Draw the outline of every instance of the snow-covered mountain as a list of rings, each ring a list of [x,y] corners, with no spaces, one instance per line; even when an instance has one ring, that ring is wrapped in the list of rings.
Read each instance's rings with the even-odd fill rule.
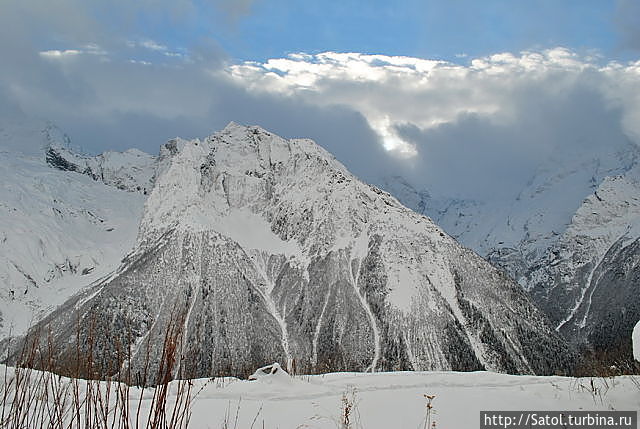
[[[516,198],[506,201],[482,201],[435,199],[426,191],[417,191],[400,178],[386,178],[380,183],[417,211],[427,214],[446,231],[505,271],[531,293],[535,301],[548,315],[557,328],[575,344],[604,349],[618,346],[619,340],[628,343],[633,317],[640,317],[639,291],[635,283],[628,281],[624,292],[616,289],[617,296],[624,297],[611,308],[614,288],[598,280],[609,269],[632,276],[628,262],[633,246],[626,248],[640,237],[640,211],[638,205],[640,190],[639,148],[630,141],[616,147],[608,148],[597,156],[586,154],[555,158],[542,165]],[[595,333],[595,325],[604,327]],[[600,289],[596,293],[596,282]],[[630,348],[625,346],[628,356]]]
[[[530,274],[531,292],[556,325],[558,330],[577,343],[585,342],[596,350],[617,350],[621,348],[630,356],[632,351],[627,343],[635,323],[640,317],[640,221],[640,184],[631,178],[632,174],[606,178],[594,193],[585,200],[573,217],[569,227]]]
[[[61,145],[58,140],[47,138],[52,141],[45,149],[47,164],[62,171],[71,171],[87,175],[93,179],[122,190],[139,192],[145,195],[152,189],[156,165],[156,157],[136,149],[131,149],[124,152],[108,151],[96,156],[89,156],[78,154],[71,149],[68,138],[64,139]],[[53,129],[47,128],[43,132],[49,135]]]
[[[524,290],[473,252],[464,248],[426,217],[407,209],[389,194],[356,179],[334,157],[310,140],[286,140],[259,128],[233,124],[203,140],[172,140],[161,148],[154,188],[146,202],[135,249],[112,276],[69,300],[41,322],[32,335],[50,330],[60,361],[68,362],[91,353],[106,374],[121,371],[120,358],[130,354],[133,374],[158,366],[162,360],[162,342],[168,332],[182,339],[180,369],[190,375],[248,374],[266,362],[281,361],[289,368],[308,373],[333,370],[468,370],[483,369],[521,373],[548,373],[569,368],[571,359],[565,344],[531,302]]]
[[[68,138],[51,124],[27,122],[1,124],[0,132],[0,337],[22,333],[31,325],[82,288],[112,272],[119,265],[122,258],[133,247],[145,197],[140,193],[125,192],[86,176],[53,168],[46,163],[45,155],[53,147],[64,149],[71,156]]]

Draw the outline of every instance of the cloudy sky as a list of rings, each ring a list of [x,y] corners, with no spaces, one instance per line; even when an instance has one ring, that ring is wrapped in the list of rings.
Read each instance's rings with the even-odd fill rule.
[[[557,156],[597,156],[628,141],[640,144],[640,2],[636,0],[439,0],[389,1],[181,0],[0,0],[0,118],[35,118],[53,121],[87,152],[136,147],[154,154],[161,143],[173,136],[202,137],[223,127],[229,121],[259,125],[286,137],[311,137],[328,149],[357,174],[368,180],[401,173],[417,187],[427,187],[434,194],[467,198],[512,196],[544,161]]]

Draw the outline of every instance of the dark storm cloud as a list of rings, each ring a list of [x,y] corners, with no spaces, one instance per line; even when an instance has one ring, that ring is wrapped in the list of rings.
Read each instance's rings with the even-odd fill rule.
[[[449,196],[484,199],[499,198],[514,198],[540,165],[553,161],[558,164],[570,165],[572,159],[594,157],[623,146],[629,141],[621,126],[621,109],[608,106],[602,95],[594,91],[589,85],[578,82],[561,94],[548,93],[530,88],[521,90],[517,101],[512,108],[515,114],[514,120],[507,123],[496,122],[490,116],[474,114],[463,114],[451,122],[424,131],[412,125],[399,125],[398,130],[403,137],[416,144],[418,152],[416,162],[423,167],[410,178],[415,182],[429,184],[433,190],[446,190]]]

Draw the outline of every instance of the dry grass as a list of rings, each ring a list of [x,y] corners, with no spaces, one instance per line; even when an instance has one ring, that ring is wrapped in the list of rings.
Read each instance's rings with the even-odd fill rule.
[[[338,421],[338,427],[341,429],[348,429],[361,428],[358,407],[357,390],[353,388],[348,391],[344,392],[341,398],[341,410]]]
[[[66,363],[57,361],[51,333],[44,335],[40,332],[35,332],[23,341],[16,367],[12,368],[5,366],[0,393],[2,409],[0,416],[0,427],[10,429],[35,428],[60,429],[88,428],[107,429],[179,429],[188,427],[191,416],[191,407],[197,393],[193,391],[193,383],[187,379],[181,379],[182,373],[179,364],[182,347],[182,317],[176,317],[170,322],[165,334],[160,365],[156,374],[148,374],[148,352],[143,380],[132,380],[127,361],[131,355],[130,350],[122,354],[123,358],[119,368],[125,368],[125,373],[99,380],[91,375],[104,373],[102,366],[94,361],[92,346],[96,341],[89,328],[88,347],[84,362],[78,345],[75,366],[70,378],[56,374],[56,370]],[[147,380],[155,379],[153,386],[148,386]]]
[[[424,429],[431,429],[436,428],[436,422],[433,418],[436,412],[433,405],[433,401],[436,396],[434,395],[428,395],[423,395],[427,402],[426,404],[426,408],[424,420]]]

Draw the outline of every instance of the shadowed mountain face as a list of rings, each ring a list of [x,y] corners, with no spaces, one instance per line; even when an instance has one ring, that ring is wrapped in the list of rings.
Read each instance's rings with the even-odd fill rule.
[[[638,262],[640,258],[640,184],[629,175],[608,178],[583,203],[573,217],[569,226],[531,275],[531,293],[535,302],[545,311],[558,331],[580,349],[596,355],[608,365],[627,360],[632,362],[631,337],[632,329],[640,317],[640,284],[638,280]]]
[[[539,169],[515,200],[506,199],[489,204],[479,201],[435,199],[426,191],[419,192],[401,178],[389,178],[381,184],[393,192],[404,203],[418,211],[427,214],[462,243],[477,251],[493,264],[518,281],[547,316],[557,331],[578,350],[585,352],[607,366],[625,361],[632,362],[630,333],[640,316],[640,284],[633,281],[638,253],[637,241],[640,237],[640,149],[634,143],[624,141],[602,147],[599,153],[571,154],[571,159],[559,159]]]
[[[62,372],[90,372],[79,360],[94,362],[93,375],[154,373],[166,358],[167,343],[175,349],[176,376],[247,375],[266,363],[277,361],[297,372],[409,370],[487,370],[545,374],[569,369],[572,360],[565,344],[536,309],[521,288],[468,249],[463,248],[427,218],[409,210],[385,192],[360,182],[327,152],[309,140],[284,140],[259,128],[232,125],[202,141],[173,140],[161,148],[153,190],[146,203],[135,249],[112,276],[68,301],[33,329],[27,339],[51,345],[48,349]]]
[[[634,326],[640,318],[640,239],[623,236],[611,245],[601,259],[592,265],[587,264],[578,273],[585,278],[582,282],[585,286],[577,291],[566,286],[571,276],[558,277],[557,286],[547,289],[540,286],[532,291],[543,296],[534,296],[542,305],[542,309],[551,314],[558,311],[559,304],[572,297],[571,293],[580,295],[574,298],[576,303],[570,315],[561,321],[558,330],[574,342],[576,346],[609,364],[624,362],[632,359],[631,337]]]
[[[636,239],[629,245],[621,241],[616,243],[609,251],[599,269],[598,276],[593,288],[591,300],[601,304],[591,310],[593,314],[583,326],[589,342],[596,350],[620,350],[622,355],[633,356],[630,339],[634,326],[640,318],[640,295],[639,291],[640,279],[640,239]]]

